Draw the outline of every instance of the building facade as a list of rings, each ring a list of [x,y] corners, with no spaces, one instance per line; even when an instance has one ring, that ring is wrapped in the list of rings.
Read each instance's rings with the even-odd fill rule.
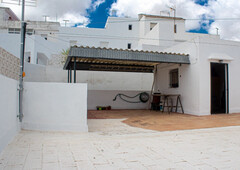
[[[140,14],[138,18],[127,18],[109,17],[104,29],[69,27],[62,27],[58,22],[40,22],[28,21],[26,40],[25,61],[31,63],[26,65],[26,69],[27,75],[24,81],[67,82],[67,72],[61,69],[64,62],[64,57],[61,53],[74,45],[81,46],[135,50],[181,53],[188,54],[190,59],[191,65],[185,65],[164,63],[157,65],[157,72],[154,78],[153,74],[141,73],[124,73],[79,71],[77,77],[78,83],[88,83],[88,109],[93,109],[98,105],[110,105],[117,109],[142,109],[147,108],[147,104],[129,104],[122,101],[114,102],[112,100],[116,94],[121,93],[132,95],[144,91],[150,92],[152,87],[153,81],[155,79],[154,92],[169,94],[180,94],[185,112],[186,113],[197,115],[208,115],[212,113],[234,113],[240,111],[240,104],[238,101],[240,80],[237,78],[239,70],[238,65],[240,64],[239,51],[240,42],[221,40],[219,36],[206,34],[189,33],[185,31],[185,20],[181,18],[177,18]],[[0,8],[2,17],[0,27],[0,46],[16,56],[19,56],[20,46],[20,22],[7,8]],[[11,20],[9,20],[11,14]]]

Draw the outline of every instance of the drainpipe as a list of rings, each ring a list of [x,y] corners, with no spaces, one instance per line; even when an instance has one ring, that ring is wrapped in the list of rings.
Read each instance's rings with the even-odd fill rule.
[[[23,94],[23,78],[25,73],[24,72],[24,55],[25,41],[26,25],[26,23],[24,21],[24,14],[25,4],[25,0],[22,0],[22,10],[21,27],[21,39],[20,56],[20,67],[19,84],[19,113],[18,118],[19,116],[19,121],[22,122],[23,116],[22,102]]]

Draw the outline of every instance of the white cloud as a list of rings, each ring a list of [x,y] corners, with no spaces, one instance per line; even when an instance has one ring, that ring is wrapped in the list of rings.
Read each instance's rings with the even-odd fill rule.
[[[95,1],[92,5],[91,10],[93,11],[97,10],[95,9],[98,8],[103,2],[104,4],[106,0],[99,0]]]
[[[66,24],[68,26],[73,26],[78,23],[82,23],[81,26],[82,27],[88,26],[86,25],[89,24],[90,20],[89,22],[89,19],[77,13],[66,13],[61,17],[60,16],[59,21],[64,21],[64,22],[61,22],[61,25],[64,26],[65,24],[65,22],[64,20],[68,20]]]
[[[219,30],[219,33],[221,37],[221,38],[226,39],[232,40],[236,40],[240,41],[240,20],[219,20],[217,19],[235,18],[239,18],[240,16],[240,1],[238,0],[216,0],[218,1],[211,0],[209,3],[209,8],[212,14],[210,14],[216,18],[215,22],[210,26],[209,33],[214,34],[216,34],[216,28],[220,29]]]
[[[173,7],[174,6],[176,7],[176,11],[177,17],[200,19],[201,18],[203,14],[208,14],[209,12],[208,8],[206,6],[202,6],[197,4],[192,0],[151,0],[151,2],[148,0],[137,0],[139,1],[133,0],[118,0],[117,2],[113,4],[111,9],[113,9],[117,10],[117,15],[120,16],[124,16],[137,17],[137,14],[142,13],[149,14],[160,15],[160,11],[166,11],[166,10],[170,11],[169,7]],[[200,28],[199,20],[190,20],[192,21],[187,21],[186,25],[186,29],[188,30],[192,29],[196,29]],[[171,14],[173,17],[173,12]]]
[[[69,22],[73,23],[74,22],[88,22],[88,18],[84,17],[86,16],[86,9],[90,8],[91,4],[91,0],[37,0],[37,7],[28,7],[28,5],[25,9],[25,19],[28,20],[34,20],[43,21],[44,19],[43,15],[45,15],[49,16],[48,21],[56,21],[57,18],[59,22],[62,22],[62,19],[66,19],[70,21]],[[21,13],[21,7],[16,5],[12,5],[6,4],[1,3],[1,7],[2,6],[10,7],[17,15],[20,19]]]

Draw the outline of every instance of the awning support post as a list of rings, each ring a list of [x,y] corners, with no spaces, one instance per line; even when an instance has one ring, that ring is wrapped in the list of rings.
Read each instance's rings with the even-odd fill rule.
[[[68,84],[70,81],[70,70],[68,68]]]
[[[70,66],[70,83],[72,83],[72,66]]]
[[[74,83],[76,83],[76,57],[74,57]]]

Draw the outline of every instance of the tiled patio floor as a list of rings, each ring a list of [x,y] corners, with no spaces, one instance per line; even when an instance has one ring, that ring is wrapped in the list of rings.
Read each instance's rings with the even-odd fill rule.
[[[180,130],[193,129],[210,128],[217,127],[236,126],[240,126],[240,114],[220,114],[205,116],[195,116],[186,114],[172,113],[170,114],[157,111],[143,110],[106,110],[100,111],[92,110],[88,112],[88,118],[93,119],[117,119],[124,118],[127,119],[122,122],[134,127],[138,127],[146,129],[161,131],[169,131]]]
[[[113,169],[133,169],[137,170],[146,169],[184,169],[182,170],[191,169],[240,169],[240,126],[192,130],[164,132],[153,131],[140,128],[131,127],[121,122],[123,119],[88,119],[89,129],[89,133],[48,132],[28,131],[21,131],[9,145],[0,155],[0,169],[15,169],[19,170],[24,169],[28,170],[37,169],[44,169],[48,170],[61,169],[71,170],[72,169],[84,169],[88,170],[95,169],[100,169],[104,170]]]

